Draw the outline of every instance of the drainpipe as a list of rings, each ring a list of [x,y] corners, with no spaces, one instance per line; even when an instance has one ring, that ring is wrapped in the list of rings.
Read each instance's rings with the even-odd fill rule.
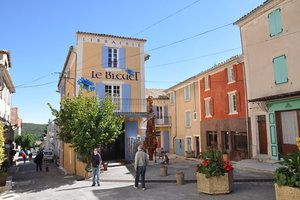
[[[175,155],[175,139],[177,136],[177,105],[176,107],[177,101],[176,92],[175,91],[171,91],[174,92],[174,96],[175,102],[174,101],[175,105],[174,104],[175,108],[175,125],[176,123],[175,136],[173,138],[173,150]]]
[[[247,92],[246,81],[245,64],[243,61],[242,70],[243,68],[244,84],[245,100],[246,116],[246,123],[247,139],[247,144],[248,154],[248,158],[250,158],[250,154],[252,154],[250,146],[249,129],[248,112],[248,99]]]
[[[72,51],[75,55],[75,70],[74,85],[74,96],[76,97],[77,96],[76,92],[76,88],[77,74],[77,52],[73,50],[75,49],[73,48],[72,47]],[[69,76],[68,78],[70,78]]]

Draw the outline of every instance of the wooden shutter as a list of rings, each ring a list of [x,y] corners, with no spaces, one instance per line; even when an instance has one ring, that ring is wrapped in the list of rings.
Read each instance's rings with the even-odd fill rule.
[[[212,83],[211,79],[211,75],[209,75],[208,78],[208,83],[209,87],[207,88],[211,89],[211,81]]]
[[[225,83],[228,83],[229,82],[228,77],[228,68],[226,68],[224,69],[225,75]]]
[[[126,62],[125,53],[125,48],[120,48],[119,51],[119,67],[123,69],[125,68],[125,60]]]
[[[102,66],[105,68],[109,67],[108,66],[108,47],[107,46],[103,46],[102,49]]]
[[[227,94],[225,98],[225,110],[226,114],[229,114],[229,95]]]
[[[233,74],[234,72],[233,78],[237,83],[238,80],[237,73],[237,69],[238,65],[236,64],[234,64],[233,67]]]
[[[131,112],[131,85],[127,84],[123,84],[122,87],[122,111],[125,112]]]
[[[210,109],[211,113],[210,111],[212,117],[214,114],[214,100],[211,96],[210,103]]]
[[[96,86],[96,93],[97,97],[101,100],[105,98],[105,85],[102,83],[97,83]]]
[[[164,106],[164,119],[163,117],[164,121],[164,124],[168,124],[168,106]]]
[[[270,36],[272,37],[282,32],[283,31],[282,27],[281,12],[280,8],[278,9],[277,9],[271,12],[268,16],[269,28]]]
[[[287,73],[286,59],[285,55],[284,55],[277,57],[273,59],[274,69],[274,73],[275,83],[278,84],[284,83],[288,82]]]
[[[240,93],[238,90],[236,93],[236,102],[237,112],[240,112],[241,110],[241,104]]]

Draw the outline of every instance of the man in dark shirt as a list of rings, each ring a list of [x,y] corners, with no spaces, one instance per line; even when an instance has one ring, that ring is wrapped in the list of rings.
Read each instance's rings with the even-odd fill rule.
[[[91,159],[92,163],[92,168],[93,178],[93,182],[92,186],[95,186],[97,182],[98,187],[99,185],[100,187],[99,176],[99,170],[100,164],[102,160],[101,161],[101,157],[96,148],[95,148],[92,155]]]

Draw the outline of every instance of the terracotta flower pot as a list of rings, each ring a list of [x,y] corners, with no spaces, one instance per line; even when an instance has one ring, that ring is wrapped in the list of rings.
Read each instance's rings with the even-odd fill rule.
[[[168,170],[167,166],[161,166],[160,169],[160,176],[163,176],[161,177],[166,176],[167,176],[168,172],[167,174]]]
[[[218,176],[207,178],[206,179],[205,174],[199,173],[197,173],[197,188],[198,192],[200,192],[210,194],[223,194],[230,193],[233,189],[233,173],[231,170],[229,173],[225,173],[225,175],[223,176]]]
[[[184,183],[184,173],[182,172],[176,172],[175,177],[176,177],[176,181],[177,185],[183,185]]]
[[[5,186],[6,184],[6,182],[7,176],[0,176],[0,186]]]
[[[300,199],[300,188],[285,186],[279,186],[276,184],[275,183],[275,188],[276,200],[285,200]]]

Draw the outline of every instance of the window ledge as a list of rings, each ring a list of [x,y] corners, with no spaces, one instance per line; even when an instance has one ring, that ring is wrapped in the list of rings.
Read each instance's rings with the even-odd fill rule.
[[[231,81],[227,83],[228,85],[231,84],[235,83],[237,81],[234,80],[232,81]]]
[[[185,102],[188,102],[192,99],[184,99]]]
[[[123,70],[120,68],[106,67],[105,70],[108,71],[118,71],[118,72]]]
[[[209,91],[211,89],[209,88],[207,89],[203,90],[205,91]]]
[[[234,113],[229,113],[229,115],[237,115],[239,113],[237,112],[232,112]]]
[[[212,115],[206,115],[205,118],[212,118]]]

